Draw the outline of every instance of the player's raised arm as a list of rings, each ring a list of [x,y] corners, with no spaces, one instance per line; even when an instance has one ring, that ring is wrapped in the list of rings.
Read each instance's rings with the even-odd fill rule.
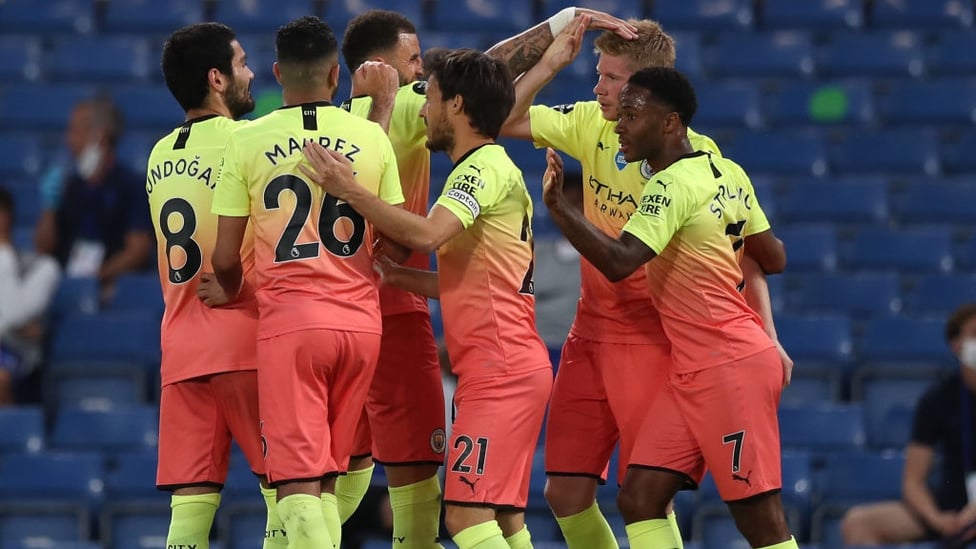
[[[354,73],[352,78],[351,97],[368,96],[372,100],[368,119],[379,124],[383,128],[384,132],[388,133],[395,103],[395,99],[399,86],[399,79],[397,71],[394,67],[383,62],[375,61],[365,61]]]

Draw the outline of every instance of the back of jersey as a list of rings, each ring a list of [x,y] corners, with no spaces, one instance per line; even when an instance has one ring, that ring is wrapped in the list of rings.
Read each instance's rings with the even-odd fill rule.
[[[271,337],[292,331],[319,328],[370,333],[381,333],[376,277],[372,269],[372,232],[365,221],[352,207],[325,193],[298,170],[299,163],[307,164],[301,152],[306,139],[344,155],[352,164],[359,183],[393,205],[403,202],[392,145],[380,126],[354,116],[324,101],[281,108],[239,129],[230,137],[212,211],[222,216],[249,217],[254,229],[257,291],[260,312],[259,337]]]
[[[212,201],[225,146],[231,133],[242,124],[227,118],[214,115],[191,120],[176,128],[156,144],[150,156],[147,170],[146,189],[157,241],[159,274],[166,308],[162,324],[162,383],[166,384],[214,373],[254,368],[255,339],[257,316],[256,302],[250,286],[246,284],[240,300],[226,307],[211,309],[202,304],[196,295],[201,273],[213,271],[211,260],[216,238],[217,216],[211,213]],[[253,247],[249,234],[241,250],[246,280],[252,276]]]

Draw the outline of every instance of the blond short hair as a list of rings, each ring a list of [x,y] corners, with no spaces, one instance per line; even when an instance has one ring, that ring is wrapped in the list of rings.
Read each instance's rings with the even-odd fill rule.
[[[630,60],[632,70],[636,71],[644,68],[659,67],[674,67],[676,56],[675,44],[673,38],[666,33],[657,22],[650,20],[642,20],[631,19],[627,21],[637,28],[638,37],[633,40],[627,40],[620,37],[611,31],[604,31],[594,42],[596,53],[624,57]]]

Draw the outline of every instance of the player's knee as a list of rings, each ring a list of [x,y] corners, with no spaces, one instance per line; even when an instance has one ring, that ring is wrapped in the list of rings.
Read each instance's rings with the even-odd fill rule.
[[[666,516],[667,501],[656,502],[656,498],[652,497],[650,493],[633,484],[625,483],[620,489],[616,499],[618,508],[628,524],[652,518],[661,518]]]
[[[551,477],[547,479],[544,491],[544,498],[555,516],[560,517],[575,515],[588,509],[595,502],[596,480],[579,478]]]
[[[871,530],[870,525],[865,519],[865,515],[862,507],[857,506],[850,509],[843,517],[841,523],[841,531],[844,542],[848,545],[863,545],[872,544],[877,542],[877,537]]]

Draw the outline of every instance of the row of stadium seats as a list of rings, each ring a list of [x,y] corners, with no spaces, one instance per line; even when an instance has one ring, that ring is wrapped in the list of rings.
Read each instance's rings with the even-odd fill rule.
[[[58,0],[51,2],[53,17],[32,9],[31,0],[7,0],[0,10],[0,31],[36,32],[55,31],[88,32],[92,30],[134,32],[166,32],[183,24],[208,19],[224,21],[241,30],[263,30],[276,27],[299,15],[315,13],[340,28],[352,17],[370,7],[402,10],[422,26],[444,30],[475,31],[487,28],[500,31],[518,31],[539,18],[572,5],[599,8],[623,17],[652,17],[675,29],[713,30],[763,28],[838,29],[847,28],[923,28],[940,29],[969,27],[973,24],[974,8],[971,0],[778,0],[611,0],[543,0],[534,2],[523,0],[482,0],[398,2],[394,0],[279,0],[273,3],[250,0],[174,0],[163,9],[149,0]]]

